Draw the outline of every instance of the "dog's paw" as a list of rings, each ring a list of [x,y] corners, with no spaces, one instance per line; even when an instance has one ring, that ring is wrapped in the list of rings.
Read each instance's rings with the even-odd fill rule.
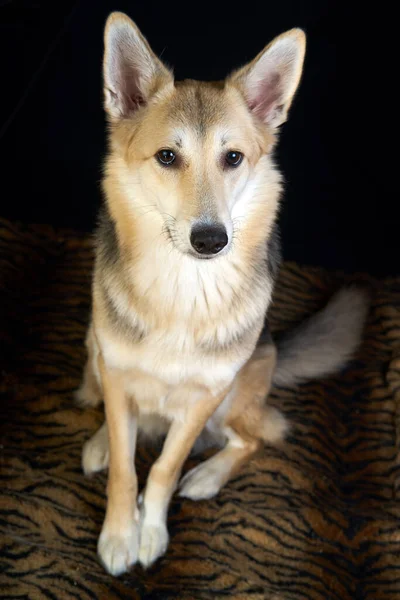
[[[168,532],[165,524],[162,522],[155,524],[154,523],[148,524],[144,521],[141,528],[140,537],[139,561],[144,568],[147,568],[166,552],[169,540]]]
[[[103,437],[95,435],[84,444],[82,452],[82,467],[85,475],[89,475],[98,472],[107,468],[109,463],[109,450],[107,438],[103,439]]]
[[[209,499],[218,494],[222,486],[221,475],[217,469],[205,462],[190,470],[182,479],[179,485],[179,496],[185,497],[194,500],[198,500]]]
[[[73,395],[75,404],[82,408],[95,407],[101,404],[102,400],[101,394],[96,390],[86,385],[82,385],[80,388],[75,391]]]
[[[102,563],[107,571],[112,575],[117,576],[129,570],[130,567],[136,563],[138,555],[139,541],[139,529],[136,524],[122,535],[112,533],[106,525],[103,528],[98,543],[98,553]]]

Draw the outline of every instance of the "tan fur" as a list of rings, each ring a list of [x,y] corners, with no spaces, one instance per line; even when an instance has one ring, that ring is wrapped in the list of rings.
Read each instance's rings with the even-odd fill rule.
[[[78,404],[83,407],[88,406],[96,406],[102,401],[103,396],[100,384],[100,378],[97,366],[98,360],[98,350],[94,340],[93,329],[91,325],[88,330],[85,342],[88,356],[87,363],[87,369],[85,367],[83,381],[81,387],[75,392],[75,398]]]
[[[106,24],[104,69],[105,105],[110,121],[110,143],[103,184],[106,202],[105,222],[99,231],[93,285],[92,323],[87,337],[88,361],[78,399],[93,405],[104,395],[107,422],[85,446],[82,463],[85,472],[93,472],[109,463],[107,511],[98,547],[100,556],[108,572],[119,575],[138,559],[146,567],[165,551],[168,540],[166,521],[168,505],[186,458],[204,428],[227,442],[226,447],[194,473],[185,475],[180,492],[189,497],[210,497],[257,450],[262,440],[276,441],[282,438],[286,428],[284,418],[264,405],[276,363],[273,346],[254,351],[271,297],[273,282],[267,266],[267,244],[276,219],[282,182],[271,156],[275,141],[275,129],[288,109],[299,80],[304,54],[304,34],[296,29],[278,38],[278,49],[264,65],[264,54],[222,83],[175,82],[170,72],[155,56],[137,28],[125,15],[114,13]],[[163,452],[150,471],[144,495],[139,528],[137,517],[137,486],[134,462],[137,427],[154,417],[158,427],[169,426]],[[219,255],[203,261],[191,247],[190,232],[198,224],[223,223],[229,242]],[[258,85],[260,79],[269,77],[277,92],[265,106]],[[174,167],[166,168],[155,159],[158,150],[171,148],[177,157]],[[229,169],[224,156],[232,149],[245,157],[238,168]]]
[[[244,464],[260,449],[262,442],[276,443],[282,440],[287,430],[287,424],[282,414],[273,408],[264,404],[269,393],[276,362],[276,352],[273,345],[257,348],[250,359],[239,372],[234,383],[234,393],[228,410],[223,416],[219,426],[225,433],[228,440],[226,446],[215,455],[185,475],[180,485],[180,495],[198,500],[214,496]]]
[[[139,514],[136,506],[137,490],[137,479],[133,464],[135,446],[137,423],[136,413],[129,404],[124,385],[124,373],[114,369],[107,368],[101,353],[98,360],[106,410],[110,458],[109,467],[107,511],[102,532],[98,544],[99,554],[107,568],[113,571],[124,570],[136,561],[138,541]]]

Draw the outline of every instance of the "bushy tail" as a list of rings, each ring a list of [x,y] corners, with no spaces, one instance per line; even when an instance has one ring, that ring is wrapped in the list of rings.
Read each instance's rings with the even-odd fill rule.
[[[321,310],[284,336],[277,343],[277,349],[278,355],[277,366],[272,382],[277,385],[287,385],[330,375],[341,369],[351,357],[359,344],[369,305],[369,294],[363,289],[354,286],[342,289],[334,295],[325,308]]]

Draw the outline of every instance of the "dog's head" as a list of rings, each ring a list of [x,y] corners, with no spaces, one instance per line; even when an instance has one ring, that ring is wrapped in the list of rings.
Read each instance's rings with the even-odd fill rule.
[[[305,35],[300,29],[293,29],[275,39],[252,62],[231,75],[224,82],[208,83],[189,80],[175,82],[172,73],[154,54],[135,24],[122,13],[112,13],[106,23],[104,69],[105,105],[111,124],[110,133],[111,156],[107,167],[113,171],[115,193],[121,197],[128,218],[151,213],[175,248],[197,258],[209,258],[226,253],[241,223],[252,210],[252,203],[266,200],[272,168],[270,153],[273,148],[276,130],[285,120],[301,76],[305,50]]]

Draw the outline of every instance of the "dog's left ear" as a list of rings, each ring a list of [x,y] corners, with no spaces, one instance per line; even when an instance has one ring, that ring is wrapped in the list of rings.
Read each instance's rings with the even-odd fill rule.
[[[302,29],[293,29],[274,39],[253,61],[230,76],[227,82],[239,88],[243,94],[251,111],[272,128],[276,128],[286,121],[287,114],[300,80],[304,61],[306,42],[306,37]]]

